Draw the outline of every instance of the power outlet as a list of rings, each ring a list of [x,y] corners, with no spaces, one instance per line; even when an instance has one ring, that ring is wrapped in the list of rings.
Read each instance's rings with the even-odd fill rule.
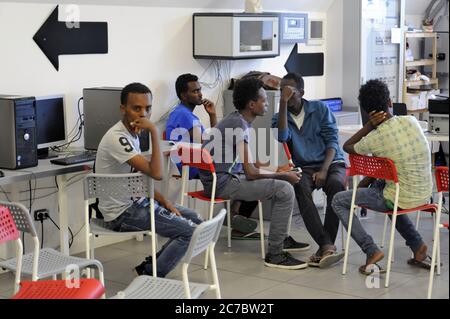
[[[48,209],[42,209],[34,211],[34,220],[37,221],[41,221],[41,222],[49,218],[49,213]]]

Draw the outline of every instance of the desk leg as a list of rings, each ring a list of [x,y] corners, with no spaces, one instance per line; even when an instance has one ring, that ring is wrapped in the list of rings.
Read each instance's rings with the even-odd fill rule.
[[[60,251],[64,254],[69,255],[69,239],[68,226],[69,228],[68,218],[67,195],[66,190],[67,180],[66,175],[58,175],[57,178],[59,188],[58,191],[59,213],[60,240]]]

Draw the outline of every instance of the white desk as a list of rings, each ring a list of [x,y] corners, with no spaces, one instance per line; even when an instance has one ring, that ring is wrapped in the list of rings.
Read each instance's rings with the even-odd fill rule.
[[[362,128],[362,126],[360,125],[344,125],[342,126],[338,126],[339,134],[341,134],[345,136],[352,136]],[[429,142],[449,142],[449,135],[447,134],[436,134],[428,132],[424,132],[425,136]]]
[[[68,230],[69,224],[69,210],[67,204],[67,194],[66,190],[67,182],[67,174],[79,172],[91,172],[94,162],[93,161],[65,166],[61,165],[57,165],[50,163],[50,159],[40,160],[39,159],[38,166],[34,167],[17,170],[0,169],[4,172],[5,176],[0,178],[0,186],[10,185],[11,194],[10,201],[19,202],[19,191],[17,183],[36,179],[56,176],[58,185],[59,220],[60,234],[60,251],[65,254],[69,255],[69,234]],[[161,152],[164,154],[168,154],[175,146],[164,141],[161,141]],[[151,151],[144,153],[144,155],[151,155]]]
[[[67,180],[66,175],[72,173],[87,171],[88,172],[92,169],[93,161],[65,166],[59,165],[51,164],[49,159],[44,160],[39,160],[38,166],[34,167],[17,170],[10,170],[2,169],[5,175],[4,177],[0,178],[0,185],[11,185],[11,200],[15,202],[19,200],[19,191],[17,183],[36,179],[56,176],[58,184],[59,221],[60,233],[60,248],[61,252],[68,255],[69,253],[69,234],[68,229],[69,225],[66,188],[67,184]]]

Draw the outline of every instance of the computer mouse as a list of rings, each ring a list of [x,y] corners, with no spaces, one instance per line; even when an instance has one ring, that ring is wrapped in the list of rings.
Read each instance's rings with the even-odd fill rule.
[[[0,170],[0,177],[4,177],[4,175],[3,171]]]

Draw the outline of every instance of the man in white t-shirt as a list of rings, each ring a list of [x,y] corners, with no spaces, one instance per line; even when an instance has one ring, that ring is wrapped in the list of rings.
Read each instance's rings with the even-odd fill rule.
[[[152,100],[152,94],[149,88],[139,83],[131,83],[122,89],[120,110],[123,116],[121,121],[115,124],[104,136],[100,142],[96,158],[95,167],[96,173],[111,174],[129,173],[138,171],[151,177],[156,180],[162,180],[162,163],[158,132],[154,124],[149,120]],[[159,277],[164,277],[174,268],[185,253],[196,225],[202,222],[201,218],[194,212],[185,208],[171,203],[155,190],[155,223],[156,233],[170,239],[157,254],[157,272]],[[145,198],[136,199],[113,197],[108,200],[100,200],[98,206],[104,217],[105,226],[112,230],[122,232],[146,230],[150,229],[149,201]],[[151,134],[152,152],[150,160],[141,155],[138,135],[143,129]],[[138,274],[152,275],[152,257],[150,256],[134,269]]]
[[[344,150],[350,154],[363,154],[389,158],[396,164],[400,188],[398,203],[399,208],[408,209],[427,204],[432,192],[431,155],[428,142],[417,120],[412,116],[392,116],[388,111],[388,107],[392,105],[388,88],[384,83],[378,80],[371,80],[361,87],[359,95],[360,107],[369,115],[370,121],[344,144]],[[370,209],[381,212],[392,211],[395,198],[395,184],[391,181],[385,181],[366,178],[358,186],[355,203]],[[431,268],[427,259],[427,247],[407,215],[397,215],[396,229],[406,241],[406,245],[413,251],[414,257],[408,260],[408,264],[424,268]],[[364,274],[370,274],[368,266],[375,264],[384,258],[384,254],[376,245],[371,236],[367,234],[357,217],[355,215],[351,235],[366,255],[366,264],[360,267],[359,271]],[[352,196],[352,191],[344,191],[335,195],[332,205],[337,215],[345,227],[348,228],[349,214]]]

